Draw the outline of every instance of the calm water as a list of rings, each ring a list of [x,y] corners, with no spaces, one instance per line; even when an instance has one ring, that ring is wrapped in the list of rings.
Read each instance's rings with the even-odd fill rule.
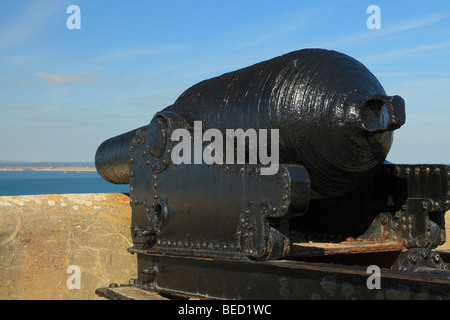
[[[0,171],[0,196],[21,195],[54,194],[87,193],[92,193],[129,192],[129,185],[115,185],[107,182],[96,172],[79,172],[49,171]]]

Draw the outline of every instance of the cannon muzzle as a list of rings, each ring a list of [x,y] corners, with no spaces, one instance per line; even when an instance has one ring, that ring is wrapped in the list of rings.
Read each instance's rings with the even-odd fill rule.
[[[102,177],[102,178],[111,183],[118,184],[130,184],[130,177],[129,173],[130,169],[130,155],[129,150],[132,139],[136,136],[136,131],[146,127],[142,127],[128,132],[109,139],[103,142],[98,149],[95,156],[95,163],[97,171]]]

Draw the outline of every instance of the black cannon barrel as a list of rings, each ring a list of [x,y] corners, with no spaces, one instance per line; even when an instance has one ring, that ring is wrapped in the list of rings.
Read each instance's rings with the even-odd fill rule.
[[[215,127],[223,132],[227,129],[279,129],[280,163],[299,164],[306,168],[311,178],[312,198],[328,198],[341,195],[357,188],[373,176],[383,163],[392,145],[393,131],[403,125],[406,119],[404,100],[398,96],[387,96],[379,81],[366,67],[356,60],[339,52],[321,49],[305,49],[290,53],[198,83],[187,90],[170,106],[163,110],[175,113],[192,125],[194,121],[202,121],[203,130]],[[126,155],[116,155],[129,150],[125,146],[130,137],[126,134],[107,143],[108,149],[117,143],[119,149],[110,151],[113,161],[105,161],[108,165],[107,171],[120,171],[119,177],[125,171]],[[102,152],[102,157],[109,158],[107,154]],[[116,163],[120,169],[112,168]]]
[[[129,174],[130,163],[129,150],[132,139],[136,136],[136,130],[145,129],[145,127],[142,127],[128,132],[109,139],[102,143],[97,150],[95,157],[95,163],[97,171],[106,181],[116,184],[130,184],[130,178]]]

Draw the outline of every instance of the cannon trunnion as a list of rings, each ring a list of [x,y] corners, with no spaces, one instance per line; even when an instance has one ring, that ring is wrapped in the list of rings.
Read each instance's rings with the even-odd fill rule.
[[[219,299],[283,299],[420,298],[449,298],[450,284],[444,252],[438,253],[434,250],[446,241],[444,215],[450,204],[450,169],[447,165],[431,164],[409,165],[383,164],[392,142],[392,133],[405,122],[404,101],[398,96],[389,97],[372,74],[353,58],[331,51],[310,49],[295,52],[200,83],[187,90],[174,104],[156,114],[149,125],[108,140],[99,147],[96,157],[97,171],[109,182],[130,184],[130,204],[132,208],[131,233],[134,245],[127,250],[138,257],[138,277],[125,286],[170,297],[197,297]],[[279,129],[279,161],[275,174],[263,174],[264,165],[260,163],[179,163],[172,152],[180,142],[171,139],[177,129],[184,128],[195,142],[194,121],[202,121],[204,131],[211,128],[224,132],[228,129]],[[369,266],[381,268],[382,287],[372,291],[367,284]],[[96,293],[109,298],[121,297],[115,288],[102,288]],[[211,146],[203,141],[200,145],[200,154],[205,154]],[[193,143],[190,152],[195,156],[199,146]]]

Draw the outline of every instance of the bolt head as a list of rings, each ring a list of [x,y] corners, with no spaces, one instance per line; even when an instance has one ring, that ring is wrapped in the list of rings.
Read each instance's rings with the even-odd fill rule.
[[[415,254],[411,254],[413,255],[410,255],[409,259],[411,263],[415,264],[417,262],[418,258]]]

